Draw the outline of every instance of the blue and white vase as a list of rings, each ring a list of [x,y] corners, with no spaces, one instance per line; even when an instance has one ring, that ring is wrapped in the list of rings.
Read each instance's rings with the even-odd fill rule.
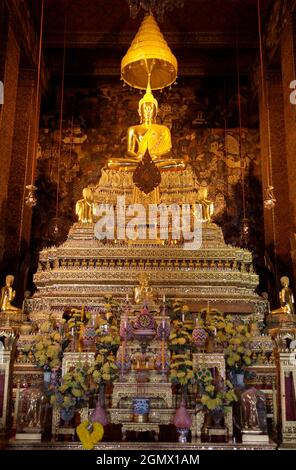
[[[148,420],[149,413],[150,409],[150,399],[146,398],[139,397],[134,399],[133,400],[133,409],[134,421],[139,422],[147,422]]]

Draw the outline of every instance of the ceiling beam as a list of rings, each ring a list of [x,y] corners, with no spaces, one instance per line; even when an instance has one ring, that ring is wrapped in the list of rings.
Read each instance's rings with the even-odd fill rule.
[[[163,33],[167,42],[172,48],[180,46],[184,48],[235,48],[237,36],[235,32],[218,32],[207,32]],[[66,35],[66,43],[68,48],[109,48],[115,49],[125,47],[129,47],[136,33],[121,33],[99,32],[68,32]],[[239,44],[240,48],[255,49],[258,47],[258,34],[253,31],[239,32]],[[45,37],[45,47],[50,48],[62,48],[63,44],[64,34],[59,31],[49,31]]]

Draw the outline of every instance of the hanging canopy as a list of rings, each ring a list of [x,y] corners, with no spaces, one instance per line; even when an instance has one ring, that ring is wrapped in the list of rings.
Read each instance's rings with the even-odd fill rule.
[[[178,66],[176,58],[172,53],[159,28],[151,12],[144,19],[139,30],[126,54],[123,58],[121,64],[121,72],[123,80],[130,86],[140,89],[146,90],[148,85],[149,75],[150,73],[150,85],[152,90],[161,89],[172,84],[176,79]]]

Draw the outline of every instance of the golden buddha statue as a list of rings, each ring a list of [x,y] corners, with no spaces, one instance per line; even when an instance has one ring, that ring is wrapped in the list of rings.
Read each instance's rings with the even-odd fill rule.
[[[275,310],[271,311],[271,314],[295,314],[294,302],[294,298],[293,293],[289,286],[289,279],[287,276],[283,276],[280,280],[282,287],[281,291],[279,292],[280,308],[279,308]]]
[[[12,287],[12,286],[14,282],[14,276],[12,275],[7,275],[6,278],[6,284],[1,290],[1,292],[0,311],[5,312],[18,313],[22,312],[20,311],[22,310],[16,307],[11,304],[13,301],[15,297],[15,291]]]
[[[208,198],[208,187],[206,182],[202,182],[202,183],[198,190],[197,195],[197,203],[202,205],[202,220],[205,221],[210,222],[212,218],[212,216],[214,212],[214,205],[212,201]]]
[[[89,188],[84,188],[83,191],[83,199],[77,201],[76,206],[76,214],[78,217],[79,222],[84,223],[93,223],[93,194],[91,189]]]
[[[145,301],[153,301],[154,297],[153,288],[150,286],[148,277],[146,273],[141,273],[139,277],[139,286],[135,287],[134,292],[134,300],[136,304],[139,304]]]
[[[186,166],[185,162],[181,159],[174,159],[169,156],[172,146],[170,129],[163,125],[156,124],[156,118],[158,110],[158,103],[151,91],[149,82],[146,93],[139,103],[138,112],[141,120],[141,124],[130,127],[128,131],[127,157],[121,158],[113,158],[108,161],[108,168],[115,170],[135,170],[141,161],[146,152],[148,151],[152,160],[160,170],[183,170]]]

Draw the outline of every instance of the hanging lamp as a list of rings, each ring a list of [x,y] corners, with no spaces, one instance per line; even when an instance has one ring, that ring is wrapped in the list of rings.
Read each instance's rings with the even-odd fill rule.
[[[261,24],[261,15],[260,0],[257,1],[258,19],[259,45],[260,57],[260,68],[261,80],[262,102],[263,108],[267,110],[268,144],[268,148],[267,171],[267,185],[265,189],[264,204],[264,209],[271,210],[275,207],[276,201],[274,194],[274,190],[272,174],[271,148],[270,123],[269,99],[266,95],[264,80],[264,74],[263,51],[262,31]]]
[[[39,125],[38,126],[39,118],[40,90],[41,86],[41,67],[43,44],[43,38],[44,16],[44,0],[42,0],[41,9],[39,40],[38,66],[37,80],[36,91],[35,114],[35,129],[33,143],[33,157],[32,161],[31,182],[30,184],[26,186],[28,193],[25,197],[25,203],[28,207],[32,207],[36,206],[37,202],[36,192],[38,188],[34,185],[35,179],[35,171],[37,156]]]
[[[148,13],[145,17],[131,45],[126,54],[123,58],[121,64],[121,77],[125,83],[134,88],[145,90],[147,89],[149,76],[150,76],[150,86],[152,90],[159,90],[171,85],[176,81],[178,69],[177,59],[173,54],[162,34],[152,13]]]
[[[57,177],[56,198],[56,202],[55,217],[50,221],[48,229],[49,234],[53,239],[57,240],[62,237],[67,230],[66,221],[59,217],[59,209],[60,187],[60,168],[61,160],[63,129],[64,103],[65,79],[66,48],[66,42],[67,20],[67,7],[66,5],[64,24],[63,52],[62,71],[61,91],[60,112],[59,139],[58,143],[57,164]]]

